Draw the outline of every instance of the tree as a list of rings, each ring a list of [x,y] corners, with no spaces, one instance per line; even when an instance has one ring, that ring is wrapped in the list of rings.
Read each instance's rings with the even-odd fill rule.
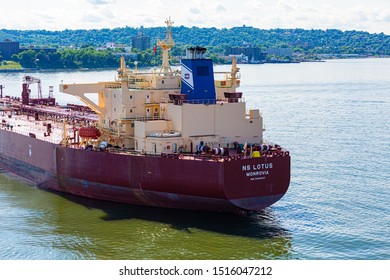
[[[12,59],[16,60],[18,62],[25,68],[34,68],[37,66],[36,63],[36,51],[32,50],[27,50],[22,52],[17,55],[13,54]]]
[[[76,54],[77,54],[75,50],[71,49],[65,49],[60,52],[61,57],[61,61],[63,65],[64,68],[71,69],[75,69],[79,68],[81,64],[78,60]]]
[[[51,51],[50,53],[48,53],[49,58],[50,62],[50,67],[51,69],[55,69],[64,68],[64,66],[61,60],[61,54],[57,52],[52,53]]]
[[[261,45],[265,47],[275,47],[282,44],[293,47],[300,47],[307,53],[312,52],[315,48],[315,52],[342,53],[341,47],[351,52],[355,47],[358,52],[377,54],[378,55],[389,54],[390,50],[390,36],[383,33],[377,34],[371,34],[367,32],[357,31],[343,31],[335,29],[322,30],[286,29],[277,29],[265,30],[244,26],[227,29],[208,28],[173,26],[173,34],[176,45],[172,50],[172,56],[184,55],[186,45],[194,46],[198,45],[210,48],[210,53],[218,53],[216,49],[223,45],[232,46],[239,46],[244,43],[254,45]],[[121,44],[127,43],[131,37],[136,35],[141,31],[146,35],[150,37],[153,44],[157,38],[161,39],[165,37],[165,27],[140,28],[125,27],[123,28],[92,30],[71,30],[57,31],[35,30],[1,30],[2,36],[6,38],[12,38],[16,41],[22,42],[26,45],[71,46],[81,46],[85,48],[105,45],[108,40]],[[224,50],[218,54],[223,54],[225,48],[221,48]],[[214,51],[209,47],[215,47]]]
[[[41,50],[36,55],[36,64],[38,68],[41,68],[45,69],[50,68],[51,63],[50,60],[49,56],[45,51]]]

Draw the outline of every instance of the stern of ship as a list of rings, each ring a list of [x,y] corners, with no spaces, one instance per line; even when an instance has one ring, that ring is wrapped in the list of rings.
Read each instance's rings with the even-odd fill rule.
[[[226,161],[224,165],[224,189],[226,197],[230,202],[239,208],[246,210],[251,210],[255,211],[263,209],[273,204],[282,198],[288,189],[290,181],[290,165],[291,159],[289,153],[280,151],[272,154],[256,158],[242,158],[242,156],[235,156]]]

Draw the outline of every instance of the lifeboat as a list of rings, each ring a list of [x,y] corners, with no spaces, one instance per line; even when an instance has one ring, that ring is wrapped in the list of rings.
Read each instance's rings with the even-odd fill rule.
[[[101,134],[98,128],[94,127],[81,127],[79,130],[79,136],[83,138],[97,139]]]

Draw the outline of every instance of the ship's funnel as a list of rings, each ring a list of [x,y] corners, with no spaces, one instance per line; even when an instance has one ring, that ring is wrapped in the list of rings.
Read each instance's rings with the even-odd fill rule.
[[[186,59],[182,59],[181,64],[181,83],[182,81],[181,93],[187,95],[187,100],[190,102],[196,100],[197,103],[210,104],[215,104],[216,100],[216,95],[215,90],[213,68],[212,59],[205,59],[206,48],[200,47],[187,48],[187,55]]]

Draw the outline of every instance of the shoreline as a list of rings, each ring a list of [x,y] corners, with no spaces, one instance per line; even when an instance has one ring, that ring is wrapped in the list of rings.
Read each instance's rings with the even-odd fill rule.
[[[3,68],[5,69],[0,68],[0,73],[7,73],[30,72],[70,72],[79,71],[83,72],[94,71],[98,71],[115,70],[118,68],[108,67],[106,68],[73,68],[75,69],[63,68],[44,69],[36,68]],[[312,62],[316,63],[321,62],[325,62],[331,60],[346,60],[369,59],[389,59],[390,56],[367,56],[365,57],[340,57],[324,58],[317,60],[313,59],[309,59],[286,61],[269,61],[262,63],[236,63],[239,64],[249,64],[253,65],[270,64],[287,64],[308,63]],[[228,65],[231,63],[221,64],[215,63],[215,65]],[[141,68],[149,68],[154,66],[147,66]],[[179,66],[180,64],[176,65],[171,66]]]

